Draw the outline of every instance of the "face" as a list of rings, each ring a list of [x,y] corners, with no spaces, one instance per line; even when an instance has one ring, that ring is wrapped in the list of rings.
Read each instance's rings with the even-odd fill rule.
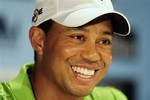
[[[102,79],[105,75],[110,64],[111,64],[112,58],[112,27],[111,22],[109,18],[104,16],[96,20],[81,27],[75,28],[71,28],[63,26],[54,22],[48,34],[45,39],[43,53],[41,59],[42,64],[42,68],[41,69],[49,84],[50,84],[55,87],[60,91],[66,94],[76,96],[84,96],[89,94],[93,89]]]

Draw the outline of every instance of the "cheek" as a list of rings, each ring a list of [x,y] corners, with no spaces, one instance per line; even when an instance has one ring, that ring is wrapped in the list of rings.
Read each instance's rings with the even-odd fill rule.
[[[112,51],[106,51],[101,53],[103,61],[104,61],[107,66],[109,66],[112,62]],[[104,51],[104,50],[103,49],[103,51]]]
[[[76,53],[80,51],[78,48],[65,48],[65,50],[64,50],[67,56],[68,55],[73,55],[71,56],[76,55]]]
[[[58,52],[61,54],[59,55],[66,58],[64,59],[69,59],[69,58],[74,56],[78,54],[81,50],[82,49],[77,46],[67,45],[68,44],[59,46],[58,50],[59,48]]]

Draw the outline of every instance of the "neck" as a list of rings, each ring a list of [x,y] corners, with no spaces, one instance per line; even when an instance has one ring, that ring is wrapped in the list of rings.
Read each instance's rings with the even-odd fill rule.
[[[35,97],[36,100],[61,100],[59,99],[64,100],[83,100],[83,97],[81,97],[73,96],[62,91],[63,90],[51,82],[48,82],[40,70],[39,72],[37,68],[36,70],[37,67],[35,67],[35,68],[31,75],[30,74],[30,78],[31,82]]]

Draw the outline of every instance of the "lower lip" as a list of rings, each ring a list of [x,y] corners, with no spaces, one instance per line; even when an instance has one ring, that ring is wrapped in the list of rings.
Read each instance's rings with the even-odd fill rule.
[[[85,75],[78,73],[77,73],[72,70],[72,71],[74,75],[77,80],[84,84],[88,84],[92,82],[93,82],[93,81],[95,77],[96,73],[96,71],[94,75],[90,76],[86,76],[87,78],[83,78],[82,75],[83,75],[84,77]]]

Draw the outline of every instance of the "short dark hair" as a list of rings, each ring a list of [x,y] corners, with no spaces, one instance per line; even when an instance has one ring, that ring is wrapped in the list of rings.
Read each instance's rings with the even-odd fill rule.
[[[48,20],[44,22],[37,26],[38,27],[42,29],[46,35],[47,35],[49,31],[52,26],[53,21],[51,19],[49,20]],[[36,51],[34,51],[34,61],[36,61],[37,55],[36,56]]]
[[[41,28],[44,32],[46,34],[48,34],[48,32],[52,25],[53,21],[51,20],[52,19],[48,20],[44,22],[37,26],[37,27]]]

